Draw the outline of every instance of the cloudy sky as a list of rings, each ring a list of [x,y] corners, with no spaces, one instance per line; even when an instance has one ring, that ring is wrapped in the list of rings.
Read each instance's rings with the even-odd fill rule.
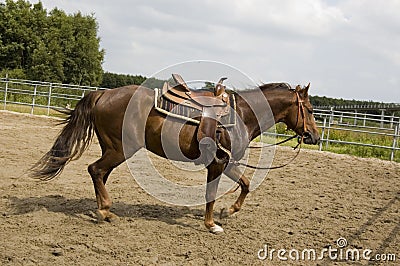
[[[284,81],[293,84],[306,84],[311,81],[311,94],[338,98],[371,100],[389,102],[400,102],[400,0],[263,0],[199,0],[195,1],[183,0],[99,0],[95,1],[83,0],[41,0],[48,10],[58,7],[69,13],[80,11],[85,14],[94,14],[99,24],[99,33],[102,48],[106,50],[104,70],[117,73],[150,75],[170,65],[190,60],[211,60],[228,64],[244,72],[257,82]]]

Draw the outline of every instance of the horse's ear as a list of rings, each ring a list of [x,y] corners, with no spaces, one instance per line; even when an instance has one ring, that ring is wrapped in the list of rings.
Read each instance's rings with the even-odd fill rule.
[[[296,92],[300,92],[301,90],[301,86],[299,85],[297,85],[295,89]]]
[[[301,93],[302,93],[303,98],[307,98],[308,96],[308,91],[310,87],[310,83],[308,83],[308,85],[302,89]]]

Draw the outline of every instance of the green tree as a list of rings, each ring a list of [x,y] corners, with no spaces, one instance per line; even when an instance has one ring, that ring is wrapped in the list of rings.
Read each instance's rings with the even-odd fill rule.
[[[30,25],[31,18],[30,9],[31,5],[27,2],[20,0],[15,2],[11,0],[6,0],[5,4],[0,4],[0,37],[1,41],[0,54],[0,65],[1,69],[5,68],[12,69],[18,68],[22,69],[26,69],[29,60],[29,56],[35,47],[35,39],[31,40],[32,32]]]
[[[98,27],[97,21],[93,15],[84,16],[80,12],[68,16],[63,10],[55,9],[48,13],[40,1],[32,6],[28,1],[20,0],[15,1],[8,0],[0,4],[0,71],[18,69],[22,69],[29,79],[97,86],[101,84],[103,72],[102,67],[104,56],[104,50],[100,48],[100,40],[97,35]]]
[[[31,79],[44,81],[59,82],[65,82],[65,77],[63,68],[64,56],[62,41],[60,37],[60,24],[57,24],[52,15],[48,16],[46,11],[40,2],[34,6],[32,10],[33,16],[32,28],[36,35],[43,36],[37,41],[37,45],[32,55],[31,62],[27,71]],[[64,12],[59,13],[57,19],[65,20],[66,16]]]
[[[76,84],[85,85],[98,86],[101,84],[103,71],[102,64],[104,57],[104,50],[100,48],[100,44],[99,46],[100,39],[97,34],[98,25],[93,15],[88,16],[84,16],[79,12],[76,14],[69,17],[69,22],[72,26],[72,35],[69,39],[73,43],[68,43],[68,49],[66,49],[65,54],[67,59],[64,65],[64,71],[67,82]]]

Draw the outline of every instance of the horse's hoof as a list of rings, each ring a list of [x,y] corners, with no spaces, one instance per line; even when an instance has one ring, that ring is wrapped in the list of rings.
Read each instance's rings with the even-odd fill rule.
[[[97,223],[101,223],[104,222],[105,218],[106,218],[100,210],[96,210],[96,217]]]
[[[213,225],[215,226],[210,227],[209,231],[214,234],[219,234],[224,232],[222,231],[224,231],[222,227],[218,225]]]
[[[229,217],[231,215],[228,208],[222,208],[220,212],[220,219],[223,219]]]
[[[109,212],[109,213],[105,219],[105,221],[112,223],[117,222],[119,219],[119,217],[113,213]]]
[[[111,212],[110,211],[98,210],[96,212],[97,222],[100,223],[104,222],[105,221],[109,222],[113,222],[117,221],[119,217]]]

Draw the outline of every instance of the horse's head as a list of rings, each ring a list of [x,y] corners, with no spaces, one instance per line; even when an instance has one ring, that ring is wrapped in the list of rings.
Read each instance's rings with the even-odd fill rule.
[[[303,137],[304,143],[309,144],[317,144],[320,140],[319,132],[317,128],[313,114],[313,108],[309,100],[308,92],[310,85],[309,83],[306,87],[302,88],[298,85],[294,91],[293,89],[293,101],[288,110],[285,122],[289,129],[291,129],[299,135]]]

